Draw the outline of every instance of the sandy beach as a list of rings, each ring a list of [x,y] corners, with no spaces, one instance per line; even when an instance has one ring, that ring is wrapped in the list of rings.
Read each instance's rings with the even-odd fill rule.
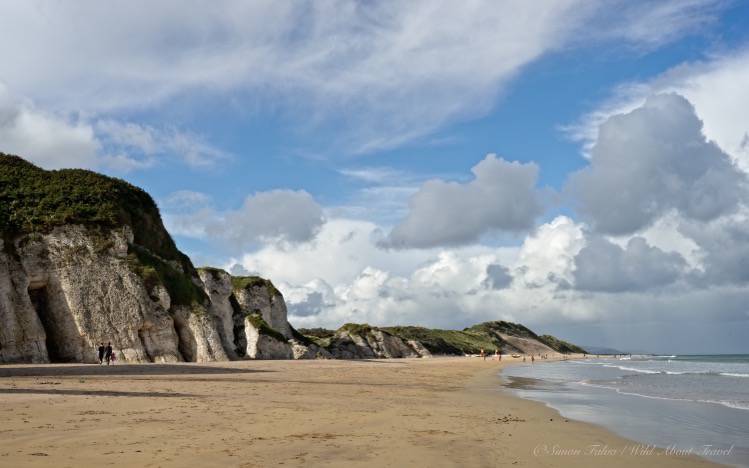
[[[632,466],[713,466],[705,460],[650,451],[597,426],[566,420],[547,406],[515,397],[501,387],[497,374],[503,363],[475,358],[437,358],[392,360],[243,361],[210,364],[120,365],[107,368],[94,365],[34,365],[0,366],[0,466],[14,467],[35,466],[75,467],[92,466],[182,467],[231,466],[243,467],[288,466]]]

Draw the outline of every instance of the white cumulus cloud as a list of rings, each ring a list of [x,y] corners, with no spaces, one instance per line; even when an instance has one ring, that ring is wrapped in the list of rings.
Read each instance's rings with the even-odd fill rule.
[[[633,233],[651,225],[658,219],[675,209],[682,217],[706,222],[735,211],[746,194],[746,175],[735,166],[730,157],[713,142],[706,140],[702,130],[703,125],[688,100],[678,94],[659,94],[651,97],[640,107],[628,113],[612,116],[600,126],[597,139],[591,151],[590,165],[571,176],[568,187],[582,214],[600,232],[617,235]]]
[[[497,231],[508,231],[515,232],[529,230],[533,225],[542,208],[537,191],[538,166],[533,163],[510,162],[491,154],[472,168],[474,179],[468,183],[450,182],[437,179],[426,182],[410,199],[408,216],[392,229],[384,246],[399,248],[415,247],[419,248],[466,244],[477,241],[482,235]]]

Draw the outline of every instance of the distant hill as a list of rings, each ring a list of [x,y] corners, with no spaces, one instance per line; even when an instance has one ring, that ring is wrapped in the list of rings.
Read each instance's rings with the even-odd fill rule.
[[[304,335],[333,354],[343,353],[350,357],[356,357],[357,352],[369,357],[379,357],[378,350],[383,343],[395,339],[406,345],[406,351],[401,350],[398,352],[409,354],[409,347],[418,355],[424,354],[423,350],[433,355],[453,355],[478,354],[482,348],[488,353],[493,353],[496,348],[503,353],[540,354],[557,352],[562,353],[585,353],[584,349],[549,335],[539,336],[523,325],[504,321],[493,321],[479,324],[460,330],[433,329],[416,326],[373,327],[367,324],[347,324],[335,331],[319,328],[298,330]],[[357,349],[357,346],[367,348],[366,350]],[[379,353],[388,358],[386,353]]]
[[[609,354],[613,355],[618,354],[628,354],[628,352],[622,351],[614,348],[598,346],[587,346],[586,344],[585,348],[589,354]]]

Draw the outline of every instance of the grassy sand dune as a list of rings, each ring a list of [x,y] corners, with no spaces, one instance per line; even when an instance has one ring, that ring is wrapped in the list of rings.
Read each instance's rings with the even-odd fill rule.
[[[36,466],[75,467],[86,466],[191,467],[224,466],[254,467],[277,466],[635,466],[709,466],[703,460],[668,456],[550,455],[551,448],[587,450],[593,443],[619,449],[633,444],[595,426],[565,420],[546,406],[516,398],[499,389],[496,361],[462,358],[358,361],[250,361],[212,364],[142,365],[107,367],[71,365],[0,366],[0,466]]]

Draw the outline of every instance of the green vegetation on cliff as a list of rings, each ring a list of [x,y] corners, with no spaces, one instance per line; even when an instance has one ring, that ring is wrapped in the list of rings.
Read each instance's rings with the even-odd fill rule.
[[[149,194],[125,181],[82,169],[44,170],[17,156],[0,153],[0,235],[5,239],[31,234],[46,234],[61,225],[81,225],[102,234],[98,252],[105,252],[110,246],[106,234],[112,229],[128,225],[134,235],[128,258],[130,267],[141,276],[149,289],[158,282],[165,286],[174,304],[187,305],[205,300],[205,294],[192,281],[196,273],[188,257],[181,253],[164,226],[157,206]]]
[[[280,333],[274,329],[264,320],[259,312],[254,312],[246,315],[246,319],[257,329],[259,334],[268,336],[273,338],[279,341],[286,342],[286,338]]]
[[[326,348],[330,345],[331,340],[335,334],[335,331],[322,328],[300,328],[297,332],[316,344],[321,347]]]
[[[465,332],[495,336],[499,333],[505,334],[517,337],[533,339],[538,339],[538,336],[532,331],[523,325],[515,323],[503,321],[491,321],[489,322],[484,322],[465,329]]]
[[[365,334],[372,331],[373,327],[368,324],[346,323],[337,330],[340,331],[345,331],[354,334],[360,335]]]
[[[275,287],[271,281],[257,276],[232,276],[232,286],[235,290],[250,289],[258,287],[265,287],[270,297],[278,296],[282,296],[279,290]]]
[[[210,274],[213,279],[217,281],[221,280],[223,275],[229,275],[225,270],[218,268],[205,266],[196,268],[197,271],[202,272],[206,272]]]
[[[491,336],[483,332],[467,329],[463,331],[455,330],[431,329],[413,326],[382,327],[382,330],[406,340],[416,340],[420,342],[433,354],[446,354],[450,355],[473,354],[479,353],[482,347],[487,353],[501,347],[502,341],[497,337]]]
[[[292,326],[288,325],[291,330],[292,335],[293,339],[304,345],[308,346],[312,344],[316,344],[316,342],[307,336],[301,333]]]
[[[128,225],[132,229],[135,243],[144,247],[163,258],[171,260],[182,260],[182,255],[163,226],[159,211],[152,198],[144,191],[122,180],[105,176],[91,171],[78,169],[67,169],[48,171],[35,166],[19,157],[0,153],[0,229],[4,235],[18,235],[36,232],[45,233],[57,226],[76,224],[101,228],[114,228]]]
[[[147,290],[151,291],[155,285],[160,284],[165,287],[173,305],[181,305],[202,304],[207,298],[205,292],[192,281],[190,276],[185,274],[174,265],[152,254],[147,250],[136,245],[132,245],[128,254],[128,263],[131,269],[143,279]]]
[[[456,330],[428,329],[424,327],[410,326],[376,327],[366,324],[347,323],[335,331],[320,328],[310,329],[300,329],[300,332],[320,345],[324,347],[328,346],[336,333],[342,331],[358,335],[363,335],[374,330],[379,330],[407,341],[412,340],[418,341],[433,354],[451,355],[474,354],[480,352],[481,348],[488,352],[492,351],[502,345],[501,339],[482,330],[467,329],[462,331]]]
[[[555,350],[561,353],[580,353],[584,354],[588,352],[584,349],[578,346],[563,340],[557,338],[551,335],[542,335],[537,338],[545,344]]]

